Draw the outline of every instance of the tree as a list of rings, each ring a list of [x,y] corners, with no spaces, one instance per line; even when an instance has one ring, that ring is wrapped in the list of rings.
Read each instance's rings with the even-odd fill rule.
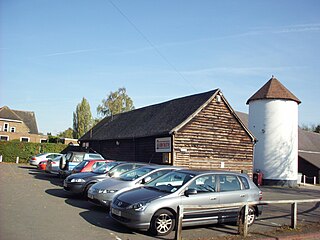
[[[92,128],[93,120],[90,108],[90,106],[87,100],[83,97],[81,103],[77,104],[76,110],[73,114],[73,137],[75,138],[79,138],[87,132]]]
[[[320,133],[320,124],[317,125],[313,124],[310,125],[302,124],[301,128],[306,131],[314,132],[319,133]]]
[[[133,110],[134,108],[132,99],[128,96],[126,92],[126,88],[122,87],[124,88],[119,88],[118,91],[112,92],[104,99],[102,100],[102,104],[100,104],[97,108],[97,112],[102,116],[111,116],[120,113]]]
[[[68,129],[62,132],[61,132],[57,135],[58,137],[67,138],[73,138],[74,131],[70,126]]]

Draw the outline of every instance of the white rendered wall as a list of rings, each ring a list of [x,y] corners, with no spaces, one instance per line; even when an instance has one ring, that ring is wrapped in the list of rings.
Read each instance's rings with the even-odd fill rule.
[[[262,100],[256,100],[249,102],[249,128],[258,141],[255,146],[254,157],[254,170],[260,169],[264,174],[263,179],[282,180],[297,180],[298,176],[298,105],[295,101],[281,100],[274,100],[264,99]]]

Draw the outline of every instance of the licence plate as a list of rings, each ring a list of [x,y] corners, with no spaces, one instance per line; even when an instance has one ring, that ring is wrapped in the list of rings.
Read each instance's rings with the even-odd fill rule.
[[[64,181],[64,185],[63,183],[64,187],[67,187],[67,182]]]
[[[121,211],[120,211],[116,209],[112,208],[111,210],[112,214],[114,214],[121,217]]]

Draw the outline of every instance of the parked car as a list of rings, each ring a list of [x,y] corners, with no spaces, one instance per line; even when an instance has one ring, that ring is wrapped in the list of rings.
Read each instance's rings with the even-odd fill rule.
[[[90,172],[99,167],[108,162],[112,162],[115,160],[105,160],[107,159],[101,160],[102,159],[96,160],[92,160],[92,159],[90,160],[85,160],[81,162],[73,168],[71,172],[72,174],[76,173],[85,172]]]
[[[65,177],[71,174],[71,172],[76,165],[77,165],[84,160],[88,160],[93,159],[91,160],[98,159],[104,160],[104,159],[101,155],[97,153],[77,152],[70,151],[62,158],[59,164],[60,169],[59,174],[61,177]]]
[[[40,162],[41,161],[52,159],[58,156],[62,156],[62,154],[58,153],[42,153],[31,157],[30,161],[29,159],[29,164],[31,165],[38,166],[38,165]]]
[[[171,166],[159,165],[147,165],[127,172],[122,174],[117,178],[110,178],[92,185],[88,192],[88,199],[93,202],[104,207],[109,207],[113,198],[115,195],[133,188],[141,186],[171,171],[181,169],[176,167]]]
[[[100,181],[102,181],[113,176],[114,177],[118,177],[120,174],[139,167],[147,165],[143,163],[135,163],[116,161],[114,162],[110,162],[103,165],[96,169],[91,172],[76,173],[69,176],[64,180],[64,190],[74,194],[83,194],[86,198],[88,189],[94,184]]]
[[[46,169],[44,170],[48,173],[52,174],[59,175],[60,168],[59,165],[62,158],[62,156],[59,156],[53,159],[49,159],[47,162]]]
[[[262,193],[258,187],[254,184],[246,174],[241,174],[229,172],[209,171],[182,170],[167,173],[142,187],[130,190],[116,195],[112,201],[110,213],[111,217],[122,224],[132,228],[143,230],[148,230],[157,235],[167,235],[174,229],[178,205],[211,205],[216,204],[239,203],[251,201],[258,201],[262,199]],[[240,212],[243,212],[240,207],[229,207],[229,208],[205,210],[193,210],[188,212],[184,212],[182,226],[189,226],[210,224],[237,221]],[[248,221],[249,225],[253,224],[256,217],[261,214],[261,206],[250,206],[249,209]]]
[[[49,160],[43,160],[42,162],[41,160],[37,167],[39,170],[45,170],[46,169],[47,161]]]

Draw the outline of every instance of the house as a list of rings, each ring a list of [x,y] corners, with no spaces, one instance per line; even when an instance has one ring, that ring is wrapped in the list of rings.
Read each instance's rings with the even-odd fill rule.
[[[0,108],[0,141],[18,140],[24,142],[36,142],[38,143],[43,142],[47,142],[48,136],[39,134],[36,120],[34,112],[28,111],[13,110],[6,106]]]
[[[81,146],[93,149],[109,159],[157,163],[191,168],[214,169],[220,169],[251,173],[253,169],[253,150],[255,139],[248,129],[242,122],[225,98],[220,89],[180,98],[130,111],[105,118],[79,139]]]

